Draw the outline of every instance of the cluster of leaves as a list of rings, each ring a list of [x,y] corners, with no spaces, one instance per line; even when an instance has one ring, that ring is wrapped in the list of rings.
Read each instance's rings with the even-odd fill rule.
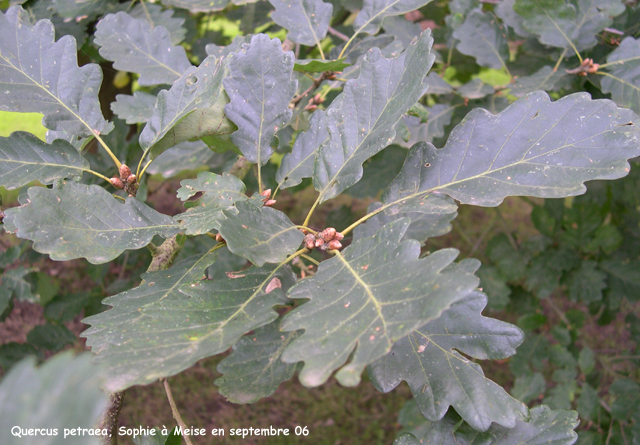
[[[427,441],[509,443],[544,441],[567,445],[575,441],[576,413],[543,406],[531,409],[487,378],[475,360],[503,359],[513,355],[525,336],[517,326],[480,315],[489,300],[479,287],[477,259],[456,260],[457,249],[422,252],[424,241],[449,231],[459,203],[492,208],[509,196],[559,198],[583,194],[586,180],[621,178],[629,173],[628,159],[640,156],[640,42],[636,26],[640,8],[620,1],[504,0],[495,5],[473,0],[454,0],[448,3],[413,0],[322,1],[164,0],[159,3],[107,0],[3,1],[14,5],[0,13],[0,111],[43,113],[47,141],[20,131],[0,140],[0,187],[17,188],[39,181],[19,196],[18,206],[5,210],[4,229],[34,243],[32,248],[57,260],[84,258],[94,265],[111,262],[127,251],[149,247],[154,257],[140,284],[102,301],[112,308],[83,320],[92,327],[82,334],[108,375],[103,387],[113,392],[179,373],[203,358],[234,350],[218,367],[224,376],[215,382],[229,400],[247,404],[272,394],[280,383],[295,376],[307,387],[319,386],[333,375],[344,386],[358,385],[366,368],[375,387],[386,393],[406,380],[415,398],[403,417],[416,428],[396,439],[400,444]],[[551,203],[534,212],[548,241],[514,253],[499,239],[493,245],[497,266],[479,271],[480,278],[503,285],[490,299],[506,298],[505,283],[519,282],[541,294],[567,282],[576,298],[593,302],[625,299],[631,284],[620,277],[628,262],[604,259],[617,246],[606,211],[575,202],[561,213]],[[345,247],[313,251],[302,244],[305,232],[318,233],[313,214],[318,207],[342,194],[375,199],[362,217],[339,228]],[[172,217],[151,207],[147,201],[146,173],[168,176],[199,168],[197,177],[183,180],[177,194],[186,210]],[[77,49],[120,71],[115,79],[135,79],[133,94],[118,94],[110,105],[115,121],[105,119],[98,96],[103,69],[94,62],[78,67]],[[276,195],[311,187],[318,193],[305,218],[294,223],[286,213],[273,207]],[[214,16],[224,23],[240,17],[244,34],[229,41],[210,32]],[[432,23],[433,33],[402,16],[418,8]],[[618,287],[605,295],[596,288],[605,278]],[[568,388],[576,366],[562,374]],[[552,248],[554,237],[573,244]],[[636,279],[635,258],[628,275]]]

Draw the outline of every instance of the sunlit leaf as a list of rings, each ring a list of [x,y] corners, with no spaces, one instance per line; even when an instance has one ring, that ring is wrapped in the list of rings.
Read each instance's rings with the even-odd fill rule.
[[[433,422],[442,419],[450,405],[474,429],[485,431],[494,423],[510,428],[514,427],[517,420],[527,417],[527,409],[523,404],[514,399],[501,387],[485,377],[480,366],[458,352],[480,359],[494,359],[505,358],[515,353],[515,348],[523,341],[523,333],[515,326],[494,319],[483,317],[481,313],[487,303],[487,296],[476,290],[471,295],[452,305],[439,318],[428,323],[394,344],[390,352],[368,368],[374,386],[383,392],[389,392],[405,380],[411,388],[413,396],[425,417]]]
[[[4,220],[6,231],[16,232],[18,237],[34,241],[33,247],[36,251],[50,255],[52,259],[61,261],[84,257],[93,264],[105,263],[112,260],[128,249],[139,249],[148,244],[156,234],[167,238],[177,233],[181,228],[167,216],[157,212],[135,198],[128,198],[124,204],[101,187],[94,185],[86,185],[73,182],[64,182],[51,189],[39,187],[31,187],[28,191],[27,203],[7,210]]]
[[[300,374],[300,381],[306,386],[317,386],[325,382],[336,369],[340,368],[335,377],[345,386],[356,386],[360,381],[362,372],[366,366],[387,353],[395,342],[429,321],[435,319],[452,304],[468,295],[479,281],[472,274],[458,270],[454,272],[443,270],[452,263],[459,251],[453,249],[443,249],[419,260],[420,244],[412,240],[401,241],[409,225],[407,218],[384,225],[374,237],[359,239],[334,257],[321,263],[315,275],[298,282],[287,295],[291,298],[311,300],[286,314],[280,329],[289,331],[304,329],[304,333],[284,350],[283,361],[292,363],[304,360],[305,364]]]
[[[344,62],[345,58],[329,61],[313,59],[306,59],[296,60],[293,70],[298,72],[319,73],[327,71],[340,71],[351,65]]]

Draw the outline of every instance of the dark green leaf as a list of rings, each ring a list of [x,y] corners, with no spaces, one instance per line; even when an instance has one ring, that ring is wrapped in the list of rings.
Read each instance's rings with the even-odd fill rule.
[[[382,49],[386,47],[394,41],[394,37],[390,35],[380,35],[378,36],[367,36],[363,38],[355,38],[341,57],[344,57],[346,63],[355,64],[366,52],[375,47]],[[337,47],[332,48],[330,55],[330,59],[334,60],[339,59],[341,51],[344,47],[344,44]]]
[[[342,71],[351,64],[344,63],[345,58],[329,61],[313,59],[307,59],[297,60],[294,66],[293,70],[298,72],[317,73],[328,71]]]
[[[362,163],[390,144],[395,136],[394,126],[425,92],[427,88],[424,79],[434,60],[434,56],[429,52],[433,42],[429,31],[425,31],[403,54],[394,59],[385,59],[378,49],[374,49],[365,56],[359,77],[346,83],[344,90],[332,103],[326,113],[326,122],[330,140],[321,146],[316,157],[314,172],[314,187],[321,192],[318,199],[320,203],[334,197],[361,179],[363,171]]]
[[[577,410],[580,414],[580,418],[588,421],[593,420],[597,420],[597,415],[599,407],[599,398],[596,390],[586,383],[583,383],[581,387],[580,395],[577,400]]]
[[[225,218],[223,210],[231,209],[236,202],[247,200],[244,183],[239,179],[227,173],[221,176],[210,172],[201,172],[196,179],[185,180],[181,181],[181,187],[177,192],[178,198],[185,201],[200,191],[204,193],[198,200],[185,203],[189,207],[187,211],[175,216],[174,220],[181,221],[188,235],[202,234],[214,229],[219,229],[221,221]]]
[[[99,296],[95,293],[89,292],[78,293],[78,294],[66,292],[55,297],[46,304],[44,311],[45,318],[49,320],[54,320],[60,322],[67,322],[72,321],[74,317],[78,314],[88,305],[97,300],[99,301],[104,297],[100,292]]]
[[[521,23],[526,30],[536,35],[543,44],[549,45],[570,50],[574,48],[580,51],[593,47],[597,44],[596,35],[613,23],[612,18],[624,12],[625,8],[621,0],[581,0],[577,5],[561,0],[516,0],[514,10],[525,20]]]
[[[100,47],[99,51],[101,56],[108,60],[113,61],[113,68],[139,74],[138,83],[143,86],[162,84],[173,84],[186,70],[192,66],[187,57],[185,50],[182,46],[172,46],[168,30],[162,26],[153,27],[146,19],[136,19],[123,11],[116,14],[109,14],[97,23],[94,42]]]
[[[613,99],[618,105],[628,107],[640,114],[640,39],[635,39],[629,36],[624,39],[616,49],[607,55],[607,63],[606,72],[599,72],[604,76],[601,80],[602,91],[606,93],[611,93]]]
[[[532,35],[524,29],[523,24],[524,19],[513,10],[516,0],[502,0],[496,7],[494,10],[496,14],[506,25],[514,30],[517,35],[527,38]]]
[[[403,47],[407,47],[410,43],[422,33],[422,28],[419,23],[411,22],[403,17],[401,16],[387,16],[383,21],[382,26],[387,34],[392,35],[399,39],[402,43]]]
[[[268,0],[276,9],[271,15],[271,19],[277,24],[288,30],[287,38],[293,42],[309,46],[320,46],[320,42],[326,35],[333,11],[333,5],[330,3],[325,3],[321,0]]]
[[[568,75],[563,67],[556,70],[549,66],[545,66],[533,74],[528,76],[520,76],[516,79],[515,84],[511,87],[510,94],[519,97],[526,95],[537,90],[543,90],[548,92],[558,90],[557,84],[562,79]]]
[[[160,5],[148,2],[143,3],[137,3],[129,13],[133,18],[146,20],[153,28],[157,26],[162,26],[168,30],[170,36],[170,40],[173,45],[177,45],[183,41],[187,32],[183,25],[185,22],[185,18],[174,17],[174,9],[163,10]]]
[[[409,225],[407,218],[384,225],[374,237],[358,240],[331,259],[322,262],[315,275],[298,282],[287,295],[291,298],[312,300],[286,314],[280,329],[289,331],[305,329],[304,334],[290,345],[283,354],[283,361],[293,363],[304,360],[305,364],[300,374],[300,381],[306,386],[317,386],[325,382],[334,370],[342,367],[336,374],[337,381],[346,386],[356,386],[360,381],[362,372],[366,366],[387,353],[395,342],[429,321],[438,318],[442,312],[471,292],[479,281],[471,274],[456,267],[443,270],[452,263],[458,253],[455,249],[443,249],[419,260],[420,244],[412,240],[401,241]]]
[[[427,93],[432,94],[439,95],[451,93],[453,89],[450,85],[435,72],[430,72],[426,79],[426,81],[429,86]]]
[[[32,25],[26,12],[19,6],[13,6],[5,13],[0,12],[0,83],[4,92],[0,110],[23,112],[38,112],[44,114],[43,125],[51,130],[62,131],[79,136],[90,136],[97,132],[106,134],[114,127],[103,118],[98,99],[98,93],[102,80],[101,68],[95,64],[87,64],[80,68],[77,64],[76,45],[74,37],[66,36],[54,43],[54,30],[50,21],[42,20]]]
[[[385,17],[401,15],[417,9],[429,3],[432,0],[367,0],[363,2],[363,6],[358,14],[354,23],[354,27],[360,32],[373,35],[378,33]]]
[[[156,96],[141,91],[137,91],[132,95],[120,94],[116,95],[116,101],[111,103],[111,109],[120,119],[125,120],[127,124],[145,123],[150,119],[154,112],[154,108],[157,99]]]
[[[85,258],[90,262],[96,264],[108,262],[120,255],[124,250],[141,248],[148,244],[156,234],[167,238],[177,233],[181,228],[167,216],[157,212],[135,198],[128,197],[124,205],[101,187],[70,182],[64,182],[52,189],[33,187],[28,190],[28,202],[22,206],[8,209],[4,219],[6,231],[17,232],[18,237],[34,241],[33,250],[50,255],[52,259],[61,261],[78,258]]]
[[[578,269],[572,273],[570,277],[569,296],[574,301],[584,302],[588,304],[600,301],[602,300],[602,292],[607,286],[606,281],[607,275],[603,271],[599,270],[595,261],[583,261]]]
[[[232,317],[225,318],[226,323],[211,322],[221,316],[215,311],[221,311],[223,317],[229,310],[224,297],[233,301],[239,297],[232,296],[234,285],[239,296],[252,292],[240,286],[243,280],[220,281],[218,299],[211,297],[205,299],[195,297],[190,291],[186,296],[182,291],[192,283],[199,283],[204,276],[204,270],[216,260],[217,252],[210,252],[192,257],[175,264],[168,270],[146,273],[142,275],[143,282],[138,287],[108,298],[102,302],[113,308],[83,320],[90,328],[82,333],[100,362],[109,370],[110,380],[107,386],[113,391],[123,389],[135,384],[146,384],[186,369],[200,359],[223,351],[234,343],[221,345],[223,331],[216,331],[216,326],[221,329]]]
[[[506,283],[506,279],[501,274],[496,267],[484,265],[478,270],[477,275],[481,281],[480,285],[489,298],[489,309],[502,309],[510,303],[511,288]]]
[[[460,40],[456,47],[461,53],[474,57],[478,65],[495,69],[501,69],[506,67],[506,63],[509,59],[509,49],[507,43],[506,28],[498,22],[493,14],[489,13],[483,13],[482,10],[473,10],[467,15],[463,24],[454,31],[453,38]]]
[[[232,140],[249,161],[260,166],[266,164],[274,150],[273,141],[276,131],[284,126],[292,115],[289,104],[296,91],[297,81],[292,79],[294,57],[292,52],[283,52],[280,41],[276,39],[271,40],[266,34],[252,36],[251,43],[234,55],[229,63],[229,76],[224,79],[224,87],[230,99],[224,110],[228,118],[240,128],[232,136]]]
[[[524,403],[528,403],[533,400],[536,399],[546,391],[546,383],[542,373],[530,373],[532,374],[527,374],[516,377],[514,385],[511,391],[512,396]]]
[[[581,370],[584,374],[588,374],[595,369],[595,355],[592,350],[588,346],[584,346],[579,353],[578,364]]]
[[[205,48],[207,55],[212,55],[217,57],[221,57],[226,56],[232,53],[236,53],[240,51],[243,44],[247,44],[251,42],[252,35],[248,35],[246,36],[238,36],[234,37],[232,43],[226,46],[219,46],[212,43],[207,44]]]
[[[477,291],[453,304],[439,318],[428,323],[394,344],[389,353],[368,368],[373,384],[383,392],[389,392],[404,380],[408,383],[423,414],[428,420],[437,421],[443,418],[450,405],[475,430],[486,431],[494,422],[507,428],[514,428],[517,420],[527,417],[527,409],[523,404],[514,399],[498,385],[484,377],[481,367],[458,352],[480,359],[493,359],[504,358],[514,354],[516,347],[523,341],[523,333],[515,326],[493,319],[483,317],[481,313],[487,303],[487,297],[482,292]]]
[[[37,299],[33,293],[32,286],[24,277],[32,271],[23,267],[19,267],[14,269],[4,271],[0,276],[0,314],[4,313],[7,308],[12,297],[14,297],[22,301],[36,301]]]
[[[63,325],[57,325],[50,323],[46,323],[48,324],[35,326],[27,335],[27,339],[28,343],[36,347],[54,352],[76,342],[76,336]]]
[[[409,147],[413,146],[416,142],[431,142],[435,139],[445,135],[445,128],[451,121],[455,110],[459,105],[436,104],[432,107],[425,107],[424,110],[427,114],[427,121],[424,123],[418,122],[418,118],[411,116],[405,116],[404,121],[406,122],[410,132],[410,138],[405,145]]]
[[[89,16],[94,17],[107,9],[110,3],[114,3],[114,0],[50,0],[54,11],[62,17],[66,19],[72,19]]]
[[[622,379],[618,379],[612,383],[609,389],[611,396],[613,396],[613,402],[611,405],[611,414],[614,419],[622,421],[627,420],[634,411],[640,407],[640,385],[632,380]]]
[[[520,279],[524,275],[529,258],[527,254],[522,249],[516,250],[509,240],[507,234],[500,234],[489,241],[487,248],[487,254],[491,260],[495,263],[502,276],[508,281],[515,281]]]
[[[51,184],[58,179],[67,178],[74,179],[81,178],[84,171],[89,170],[89,162],[81,156],[75,148],[65,141],[57,140],[51,144],[47,144],[30,133],[22,132],[14,132],[8,137],[0,137],[0,185],[10,190],[26,185],[33,181],[38,181],[44,184]]]
[[[364,163],[364,172],[361,180],[353,186],[347,189],[346,193],[352,196],[361,198],[370,197],[377,197],[382,190],[390,183],[400,170],[408,151],[400,146],[390,145]]]
[[[149,159],[153,159],[170,147],[167,143],[160,144],[161,148],[155,150],[154,145],[161,141],[169,131],[191,112],[211,108],[224,94],[221,81],[226,74],[226,59],[217,59],[210,55],[197,67],[189,68],[172,86],[169,90],[163,90],[158,94],[156,105],[150,118],[140,135],[140,145],[149,155]]]
[[[445,147],[439,151],[431,144],[417,144],[410,150],[401,172],[381,197],[385,207],[410,202],[416,198],[422,198],[430,192],[443,192],[463,203],[485,206],[496,206],[508,195],[525,195],[543,197],[560,197],[580,194],[585,192],[584,181],[595,179],[614,179],[628,174],[629,166],[626,160],[640,154],[638,139],[640,121],[628,110],[617,108],[613,102],[606,100],[591,100],[587,94],[572,94],[552,103],[545,92],[535,92],[515,102],[497,116],[481,109],[475,109],[452,131]]]
[[[35,347],[27,343],[21,344],[14,342],[9,342],[0,346],[0,365],[5,371],[12,367],[19,362],[27,357],[33,357],[40,360],[44,359],[42,352],[38,351]]]
[[[224,211],[225,219],[221,221],[219,232],[226,242],[230,251],[247,259],[257,266],[261,266],[265,263],[278,263],[285,260],[289,254],[293,253],[302,242],[304,236],[300,230],[294,225],[284,213],[269,207],[256,207],[252,202],[236,202],[236,211]]]
[[[233,353],[222,361],[216,370],[224,375],[213,382],[219,387],[219,392],[233,403],[253,403],[262,398],[272,395],[281,383],[290,379],[294,374],[297,364],[289,364],[282,362],[280,358],[283,351],[293,340],[299,336],[299,332],[279,332],[277,321],[257,329],[251,334],[240,339],[233,347]]]
[[[553,409],[563,409],[569,410],[572,406],[572,402],[574,398],[577,387],[575,381],[570,381],[568,382],[561,382],[552,388],[547,392],[547,396],[543,399],[543,403]]]
[[[16,365],[3,379],[0,385],[0,440],[3,444],[14,445],[27,443],[85,445],[98,445],[103,441],[97,436],[81,435],[63,437],[63,429],[68,428],[95,429],[107,403],[107,397],[100,387],[102,380],[97,368],[90,363],[90,354],[84,354],[74,357],[74,353],[68,352],[57,355],[38,368],[34,359],[25,360]],[[12,435],[11,431],[16,425],[26,429],[57,429],[58,436],[40,436],[36,438],[24,435],[20,438]]]
[[[485,432],[476,431],[466,424],[459,425],[459,418],[453,413],[448,414],[443,421],[431,423],[423,439],[412,443],[448,445],[533,445],[540,444],[563,445],[571,445],[576,441],[577,435],[574,430],[579,423],[576,411],[551,410],[545,405],[534,407],[530,412],[530,418],[528,422],[518,420],[514,428],[506,428],[495,424]]]

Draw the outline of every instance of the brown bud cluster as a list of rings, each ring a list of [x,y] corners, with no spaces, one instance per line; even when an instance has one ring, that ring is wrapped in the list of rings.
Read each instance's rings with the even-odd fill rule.
[[[337,232],[335,228],[330,227],[314,235],[303,229],[302,230],[305,235],[303,242],[306,248],[310,249],[317,248],[321,250],[337,250],[343,247],[340,241],[345,237],[339,232]]]
[[[593,59],[585,58],[582,62],[580,66],[574,69],[570,70],[565,70],[568,74],[572,74],[580,76],[586,76],[589,74],[593,74],[598,71],[600,64],[594,63]]]
[[[264,200],[264,206],[271,206],[277,202],[276,200],[270,199],[269,199],[271,195],[271,189],[266,189],[259,194],[264,197],[263,202]]]
[[[137,191],[137,177],[133,174],[128,166],[122,163],[119,169],[119,177],[114,177],[110,178],[110,181],[113,186],[118,189],[123,189],[127,192],[129,196],[135,196]]]
[[[325,100],[320,94],[316,94],[315,96],[310,99],[304,109],[306,111],[314,111],[319,107],[317,106],[325,101]]]

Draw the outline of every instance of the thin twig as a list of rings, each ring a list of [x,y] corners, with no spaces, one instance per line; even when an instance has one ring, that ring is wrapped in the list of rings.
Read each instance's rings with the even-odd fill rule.
[[[295,96],[290,102],[294,107],[306,96],[311,92],[318,88],[322,82],[328,78],[329,76],[333,75],[333,72],[328,71],[321,74],[318,78],[313,81],[312,85],[299,95]]]
[[[547,302],[550,307],[552,308],[567,327],[567,329],[572,329],[571,323],[570,322],[560,308],[557,306],[555,304],[550,297],[549,298],[543,299],[543,300]]]
[[[520,250],[516,242],[502,213],[499,208],[500,207],[495,207],[495,210],[497,215],[503,226],[504,230],[509,242],[514,249],[516,251]]]
[[[163,383],[172,412],[174,418],[182,430],[186,430],[187,427],[182,418],[178,410],[173,397],[172,392],[167,379],[163,378]],[[193,445],[192,441],[188,435],[182,435],[188,445]]]
[[[479,247],[482,242],[486,236],[493,227],[495,223],[496,219],[495,217],[486,227],[474,245],[471,251],[469,252],[468,257],[471,257]]]
[[[348,41],[349,39],[349,37],[333,28],[330,25],[328,28],[328,33],[335,36],[344,41]]]

